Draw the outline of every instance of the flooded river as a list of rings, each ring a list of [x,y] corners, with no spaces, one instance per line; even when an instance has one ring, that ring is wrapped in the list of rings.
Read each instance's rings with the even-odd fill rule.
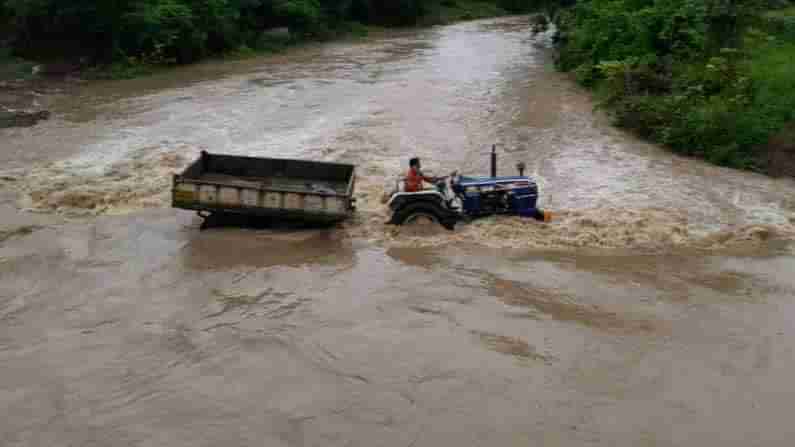
[[[795,274],[795,182],[719,168],[671,154],[610,127],[587,94],[553,68],[548,35],[532,35],[527,17],[387,33],[361,41],[309,46],[280,55],[237,61],[213,61],[131,81],[81,84],[45,100],[54,118],[33,128],[0,131],[0,446],[581,446],[790,446],[795,435],[790,413],[795,399]],[[358,165],[358,214],[354,220],[334,229],[301,231],[223,228],[199,231],[200,218],[168,207],[171,177],[202,151],[342,161]],[[542,207],[556,211],[556,220],[548,224],[514,218],[490,218],[460,227],[454,232],[384,226],[386,215],[379,200],[384,188],[417,154],[429,171],[486,174],[490,144],[499,143],[502,174],[522,160],[540,184]]]

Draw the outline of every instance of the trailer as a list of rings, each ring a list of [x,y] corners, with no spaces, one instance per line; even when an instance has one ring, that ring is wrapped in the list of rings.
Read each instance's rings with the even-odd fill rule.
[[[221,215],[239,215],[294,220],[316,224],[333,224],[349,218],[354,211],[355,166],[347,164],[285,159],[238,156],[207,153],[203,151],[198,159],[173,178],[172,195],[172,207],[195,211],[204,218]]]

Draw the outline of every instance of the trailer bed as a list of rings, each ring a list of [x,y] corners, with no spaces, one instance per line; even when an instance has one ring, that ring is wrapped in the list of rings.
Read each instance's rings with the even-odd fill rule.
[[[172,203],[173,207],[198,211],[203,214],[229,213],[276,217],[323,223],[337,222],[350,216],[353,211],[353,195],[355,183],[355,169],[352,165],[311,161],[248,157],[202,153],[201,157],[192,164],[181,174],[174,177],[172,193]]]
[[[346,183],[342,182],[319,180],[313,180],[309,181],[305,179],[295,178],[237,177],[231,175],[214,173],[205,173],[198,177],[198,181],[209,184],[213,183],[238,186],[244,188],[259,188],[274,189],[297,192],[318,193],[345,194],[348,186]]]

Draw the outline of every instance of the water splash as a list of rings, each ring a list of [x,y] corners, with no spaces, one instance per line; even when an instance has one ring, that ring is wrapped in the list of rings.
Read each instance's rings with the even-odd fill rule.
[[[20,194],[19,204],[21,208],[31,211],[61,214],[69,216],[78,216],[125,213],[146,208],[167,206],[170,200],[171,176],[179,172],[198,155],[199,149],[185,145],[175,145],[167,147],[152,146],[138,150],[125,159],[106,163],[64,161],[37,167],[25,172],[10,172],[3,175],[4,181]]]

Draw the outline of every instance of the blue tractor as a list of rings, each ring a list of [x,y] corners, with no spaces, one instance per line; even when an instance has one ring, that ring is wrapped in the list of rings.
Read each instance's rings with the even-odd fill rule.
[[[491,157],[491,177],[470,177],[462,176],[455,172],[449,176],[440,179],[435,183],[434,188],[413,192],[402,191],[402,182],[398,181],[395,189],[389,197],[387,203],[392,213],[390,224],[402,225],[421,220],[434,222],[439,224],[452,231],[458,222],[491,215],[515,215],[549,222],[551,214],[537,208],[538,192],[537,183],[522,174],[525,167],[523,163],[517,165],[519,176],[496,177],[496,147],[492,147]]]

